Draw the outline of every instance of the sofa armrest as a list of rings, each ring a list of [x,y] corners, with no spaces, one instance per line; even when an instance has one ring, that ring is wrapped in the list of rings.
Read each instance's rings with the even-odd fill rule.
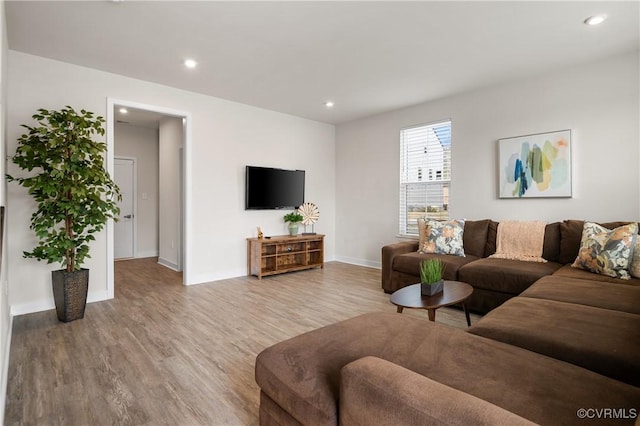
[[[405,241],[387,245],[382,247],[382,287],[386,292],[390,292],[392,290],[391,279],[393,259],[396,255],[418,251],[418,241],[411,241]]]
[[[439,425],[445,424],[504,425],[534,425],[530,421],[488,402],[430,379],[391,362],[375,357],[365,357],[347,364],[341,371],[339,411],[340,425],[398,425],[402,424]]]

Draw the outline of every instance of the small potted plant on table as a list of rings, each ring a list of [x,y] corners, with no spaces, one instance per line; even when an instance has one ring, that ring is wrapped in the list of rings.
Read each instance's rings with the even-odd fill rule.
[[[432,296],[443,291],[443,286],[444,282],[443,278],[444,266],[442,262],[438,259],[425,259],[420,264],[421,290],[421,294],[425,296]]]
[[[298,233],[299,224],[303,219],[302,215],[296,211],[289,213],[284,216],[284,221],[289,223],[288,227],[290,236],[296,236]]]

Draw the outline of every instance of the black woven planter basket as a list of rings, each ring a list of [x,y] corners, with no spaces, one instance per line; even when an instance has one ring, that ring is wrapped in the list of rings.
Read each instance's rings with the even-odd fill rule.
[[[83,318],[86,304],[89,278],[89,269],[80,269],[82,270],[71,272],[67,272],[63,270],[52,271],[52,275],[53,291],[57,315],[60,322],[68,322]]]

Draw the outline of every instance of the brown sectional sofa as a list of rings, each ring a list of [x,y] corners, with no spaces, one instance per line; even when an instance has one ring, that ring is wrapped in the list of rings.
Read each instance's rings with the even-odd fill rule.
[[[465,257],[447,255],[418,253],[418,241],[406,241],[388,245],[382,248],[382,287],[385,292],[391,293],[403,287],[419,282],[419,264],[422,260],[433,257],[441,259],[445,265],[445,279],[466,282],[474,287],[474,294],[465,302],[468,309],[481,313],[486,313],[513,297],[520,294],[540,278],[553,274],[561,274],[572,277],[576,276],[595,275],[569,267],[578,254],[584,221],[580,220],[569,220],[548,224],[545,229],[544,245],[542,256],[548,263],[541,263],[489,258],[496,250],[496,239],[498,223],[491,220],[465,221],[463,237]],[[610,229],[630,222],[611,222],[601,224]],[[625,281],[616,278],[600,277],[603,281],[621,283]]]
[[[488,425],[547,424],[634,424],[640,412],[640,280],[618,280],[564,266],[570,256],[566,250],[574,246],[565,241],[564,253],[559,242],[556,250],[557,268],[531,285],[513,285],[511,292],[523,288],[522,293],[505,301],[466,331],[407,315],[392,313],[370,313],[315,330],[274,345],[258,355],[255,368],[256,380],[261,389],[260,420],[261,425],[319,425],[484,424]],[[487,296],[496,300],[492,294],[502,288],[487,278]],[[507,279],[516,272],[507,268],[503,275],[492,281]],[[536,275],[526,271],[522,283]],[[582,226],[571,221],[564,228]],[[494,260],[477,256],[479,262]],[[560,234],[562,224],[553,224]]]

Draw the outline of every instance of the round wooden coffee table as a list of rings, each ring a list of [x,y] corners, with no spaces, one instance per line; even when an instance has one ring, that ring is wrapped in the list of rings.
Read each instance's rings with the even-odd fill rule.
[[[464,302],[473,293],[473,287],[469,284],[457,281],[444,281],[443,291],[433,296],[422,296],[420,283],[408,286],[398,290],[391,295],[390,301],[397,306],[397,312],[401,314],[404,308],[425,309],[428,311],[428,317],[430,321],[435,321],[436,310],[441,307],[457,304],[461,304],[465,314],[468,326],[471,325],[469,313]]]

